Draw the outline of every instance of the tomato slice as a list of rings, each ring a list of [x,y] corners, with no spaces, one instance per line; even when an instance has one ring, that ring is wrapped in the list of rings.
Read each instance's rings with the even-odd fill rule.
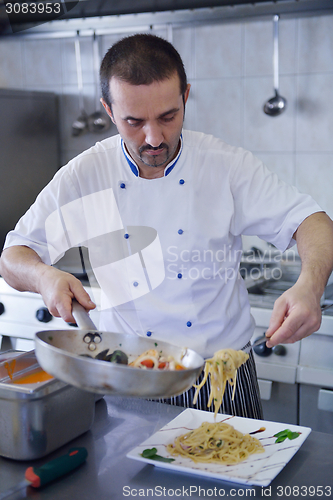
[[[166,362],[160,362],[158,366],[159,369],[164,369],[166,366]]]
[[[154,362],[152,360],[148,359],[141,361],[141,363],[139,363],[149,369],[152,369],[154,366]]]

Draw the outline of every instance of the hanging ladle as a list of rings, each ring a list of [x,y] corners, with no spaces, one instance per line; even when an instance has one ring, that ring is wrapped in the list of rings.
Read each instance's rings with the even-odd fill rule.
[[[72,135],[75,137],[82,135],[88,131],[88,117],[84,109],[83,94],[82,66],[81,65],[81,54],[80,47],[79,34],[78,32],[75,42],[75,47],[76,65],[78,86],[79,98],[80,116],[73,122],[72,127]]]
[[[94,66],[95,88],[96,111],[88,117],[88,125],[90,132],[98,133],[106,130],[110,128],[111,121],[105,112],[101,110],[100,96],[98,90],[98,80],[100,60],[99,49],[99,43],[95,33],[94,32],[93,46]]]
[[[279,43],[278,30],[279,15],[274,15],[273,20],[273,62],[274,82],[274,86],[275,96],[268,100],[265,104],[263,109],[265,113],[270,116],[277,116],[281,114],[286,108],[287,103],[286,99],[282,97],[279,93],[279,56],[278,47]]]

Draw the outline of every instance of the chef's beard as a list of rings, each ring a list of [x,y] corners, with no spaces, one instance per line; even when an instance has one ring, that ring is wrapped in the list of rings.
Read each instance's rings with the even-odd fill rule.
[[[159,167],[165,164],[165,167],[171,157],[173,153],[170,154],[169,146],[165,143],[161,143],[158,147],[153,147],[148,145],[146,146],[142,146],[139,150],[139,155],[141,162],[148,166],[155,167]],[[143,153],[148,150],[150,151],[157,150],[161,149],[161,148],[165,149],[163,153],[155,156],[151,156],[144,158]]]

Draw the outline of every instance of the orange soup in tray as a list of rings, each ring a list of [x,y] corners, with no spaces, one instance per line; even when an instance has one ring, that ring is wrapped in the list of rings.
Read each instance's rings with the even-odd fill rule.
[[[43,370],[41,368],[36,371],[26,374],[18,378],[14,379],[14,372],[16,361],[15,359],[4,363],[4,366],[8,373],[9,378],[10,378],[12,383],[17,384],[31,384],[45,382],[45,381],[53,379],[54,377]]]
[[[28,374],[19,378],[15,380],[13,380],[13,383],[18,384],[30,384],[44,382],[53,379],[54,377],[43,370],[41,368],[39,371]]]

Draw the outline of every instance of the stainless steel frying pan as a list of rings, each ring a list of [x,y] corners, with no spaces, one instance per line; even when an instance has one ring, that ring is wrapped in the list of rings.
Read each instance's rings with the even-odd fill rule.
[[[182,393],[190,388],[195,382],[203,367],[204,359],[191,349],[181,348],[164,342],[156,341],[142,337],[102,331],[97,329],[86,312],[78,303],[73,308],[73,314],[80,329],[76,330],[68,330],[42,331],[37,333],[35,339],[35,351],[37,359],[43,369],[58,379],[69,384],[88,391],[103,394],[148,398],[171,397]],[[94,356],[108,348],[110,352],[119,349],[126,353],[130,362],[138,356],[149,349],[156,349],[166,355],[171,355],[184,366],[185,370],[156,370],[136,368],[86,357],[84,355],[90,355]]]

